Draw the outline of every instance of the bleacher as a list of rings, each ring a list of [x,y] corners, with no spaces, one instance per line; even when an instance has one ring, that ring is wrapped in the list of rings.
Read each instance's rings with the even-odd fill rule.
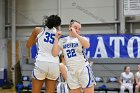
[[[116,92],[114,93],[119,93],[120,89],[120,85],[119,85],[118,81],[120,77],[121,72],[122,73],[124,66],[126,66],[126,65],[131,67],[131,71],[135,74],[137,70],[137,65],[139,64],[138,62],[136,63],[137,62],[132,63],[133,61],[132,59],[128,60],[132,62],[128,63],[125,63],[125,62],[122,64],[121,65],[116,62],[121,60],[115,59],[117,60],[113,62],[115,63],[111,62],[108,62],[113,60],[109,59],[93,59],[95,60],[89,60],[92,61],[96,62],[92,65],[92,66],[94,73],[95,77],[99,79],[100,78],[102,78],[102,81],[97,82],[97,85],[95,87],[95,91],[104,91],[106,93],[111,92],[109,93]],[[30,92],[31,90],[31,75],[33,68],[33,63],[31,63],[25,64],[21,63],[21,67],[22,79],[23,85],[18,86],[19,88],[18,87],[18,93],[20,93],[19,91],[26,91]],[[42,88],[42,93],[45,92],[45,83]],[[107,62],[104,62],[105,61]],[[113,80],[110,80],[111,79]],[[115,79],[117,80],[114,80]],[[127,90],[126,91],[127,93]]]
[[[118,81],[122,72],[123,72],[124,66],[130,66],[131,70],[131,73],[132,71],[134,75],[137,71],[137,66],[139,63],[139,59],[127,59],[129,58],[125,59],[124,58],[122,59],[96,59],[92,60],[90,59],[91,62],[95,62],[94,63],[92,66],[95,77],[102,77],[103,81],[104,82],[97,82],[97,85],[95,87],[95,91],[105,91],[106,93],[110,91],[110,93],[115,92],[115,93],[119,93],[120,89],[120,85],[119,83],[115,81],[116,82],[109,82],[109,78],[111,77],[115,77],[117,80]],[[128,90],[125,91],[128,92]]]

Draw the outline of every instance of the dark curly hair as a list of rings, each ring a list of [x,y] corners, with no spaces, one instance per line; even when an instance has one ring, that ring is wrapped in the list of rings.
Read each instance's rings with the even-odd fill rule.
[[[47,19],[45,23],[45,27],[46,25],[49,29],[53,29],[51,28],[59,26],[61,25],[61,18],[57,15],[49,15],[51,16],[47,17]]]

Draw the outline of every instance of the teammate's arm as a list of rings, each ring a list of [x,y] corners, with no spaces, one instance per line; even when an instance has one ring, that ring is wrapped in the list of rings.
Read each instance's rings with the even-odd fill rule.
[[[73,33],[74,33],[74,34],[78,39],[84,48],[89,48],[90,46],[90,45],[89,41],[84,38],[78,34],[76,32],[74,28],[71,28]]]
[[[32,47],[36,42],[36,38],[37,36],[40,32],[40,27],[35,27],[37,28],[34,28],[31,35],[27,41],[26,46],[28,48]]]
[[[52,50],[52,55],[55,56],[53,57],[58,56],[59,52],[60,52],[60,46],[58,45],[59,39],[60,38],[62,33],[60,32],[62,31],[57,31],[56,34],[54,44]]]

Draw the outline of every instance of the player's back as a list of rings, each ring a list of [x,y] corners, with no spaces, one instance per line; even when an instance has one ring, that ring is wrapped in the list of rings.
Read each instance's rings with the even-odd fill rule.
[[[53,45],[55,36],[56,30],[55,28],[49,29],[47,27],[45,28],[41,28],[41,33],[38,34],[37,39],[37,46],[38,52],[36,60],[43,61],[54,62],[59,63],[59,58],[57,57],[53,57],[51,52],[52,50]]]

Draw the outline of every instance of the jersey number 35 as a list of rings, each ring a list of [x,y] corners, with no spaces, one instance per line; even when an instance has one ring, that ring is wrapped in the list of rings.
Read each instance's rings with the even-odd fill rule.
[[[46,36],[44,40],[44,42],[48,42],[52,44],[54,43],[54,40],[55,34],[50,33],[48,32],[45,33]]]

